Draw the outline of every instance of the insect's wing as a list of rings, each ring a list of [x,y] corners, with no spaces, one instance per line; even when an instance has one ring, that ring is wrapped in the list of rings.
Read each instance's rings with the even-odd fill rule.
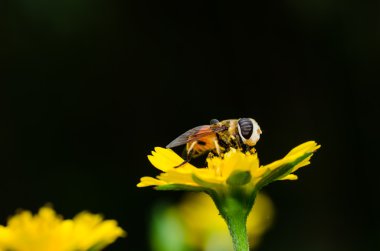
[[[215,134],[215,130],[212,129],[210,125],[203,125],[191,129],[187,131],[175,139],[166,146],[166,148],[171,148],[189,143],[204,137]]]

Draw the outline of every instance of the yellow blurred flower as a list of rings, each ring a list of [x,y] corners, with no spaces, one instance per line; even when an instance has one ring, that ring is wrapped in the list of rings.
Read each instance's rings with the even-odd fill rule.
[[[116,220],[103,220],[102,215],[92,214],[87,212],[83,212],[79,214],[72,219],[68,219],[64,220],[60,215],[57,215],[53,209],[49,207],[42,207],[36,215],[32,215],[31,211],[22,211],[11,217],[8,221],[6,226],[0,226],[0,250],[6,251],[10,250],[15,251],[85,251],[89,250],[94,251],[102,250],[106,246],[115,241],[118,237],[122,237],[126,235],[123,229],[117,226]]]
[[[187,242],[198,250],[211,251],[233,251],[233,247],[227,226],[224,221],[223,218],[218,215],[218,210],[210,197],[203,193],[190,193],[184,197],[183,201],[179,206],[179,214],[184,226],[186,232]],[[255,203],[247,220],[247,231],[251,249],[257,246],[261,237],[271,225],[274,215],[274,208],[271,199],[267,196],[261,193],[258,193]]]
[[[195,190],[210,189],[217,190],[224,189],[227,185],[238,186],[248,185],[248,186],[259,189],[267,184],[276,180],[294,180],[298,177],[292,173],[301,167],[308,165],[313,152],[317,150],[320,146],[315,141],[309,141],[294,148],[283,158],[267,165],[260,166],[258,157],[255,151],[244,153],[236,149],[232,149],[220,157],[215,156],[207,158],[207,167],[203,168],[198,168],[188,163],[176,168],[174,168],[185,161],[170,149],[156,147],[152,154],[148,156],[149,160],[155,167],[163,172],[155,178],[151,177],[142,177],[137,187],[155,186],[159,189]]]

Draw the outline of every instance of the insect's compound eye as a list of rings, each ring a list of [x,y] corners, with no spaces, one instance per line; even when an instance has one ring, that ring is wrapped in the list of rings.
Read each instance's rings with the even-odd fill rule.
[[[250,118],[242,118],[238,120],[238,128],[239,134],[244,144],[251,146],[254,146],[260,138],[261,131],[259,126],[256,121]]]
[[[240,118],[238,122],[239,128],[239,132],[241,137],[245,139],[249,139],[251,137],[253,130],[253,125],[252,121],[248,118]]]

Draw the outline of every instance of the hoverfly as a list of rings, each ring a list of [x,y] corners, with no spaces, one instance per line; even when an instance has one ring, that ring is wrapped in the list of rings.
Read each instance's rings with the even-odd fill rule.
[[[252,149],[260,138],[261,130],[257,122],[251,118],[241,118],[239,119],[231,119],[220,121],[215,119],[211,120],[210,125],[204,125],[198,126],[187,131],[175,139],[166,146],[166,148],[172,148],[177,146],[186,145],[187,160],[183,163],[189,162],[193,157],[197,157],[204,154],[204,153],[211,152],[215,154],[220,155],[232,147],[246,151]]]

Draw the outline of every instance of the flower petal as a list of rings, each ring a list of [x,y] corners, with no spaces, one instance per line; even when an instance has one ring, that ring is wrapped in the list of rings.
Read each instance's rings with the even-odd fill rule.
[[[281,180],[297,180],[298,178],[298,176],[293,174],[290,174],[280,179]]]
[[[45,206],[41,208],[36,215],[32,215],[30,211],[22,211],[11,217],[8,221],[6,226],[0,226],[0,250],[17,250],[40,251],[50,251],[87,250],[98,250],[115,241],[117,238],[125,236],[124,230],[117,226],[117,222],[113,220],[103,220],[103,216],[83,212],[79,214],[73,219],[67,219],[65,220],[50,207]]]
[[[155,147],[155,151],[152,151],[152,155],[148,155],[148,159],[152,164],[154,166],[158,169],[165,172],[178,166],[184,163],[185,161],[171,149],[163,148],[159,147]],[[191,164],[187,163],[182,166],[190,165]]]
[[[198,186],[198,184],[193,181],[192,176],[192,172],[186,172],[188,173],[178,171],[177,169],[173,169],[175,170],[171,170],[165,173],[160,174],[157,178],[162,181],[163,181],[167,184],[181,184],[194,186]]]
[[[292,149],[286,156],[297,155],[299,155],[303,153],[307,153],[314,152],[321,147],[319,146],[321,145],[316,145],[318,144],[314,141],[308,141]]]
[[[260,188],[274,181],[287,179],[294,180],[298,177],[290,174],[292,173],[301,167],[305,166],[310,164],[310,159],[313,154],[320,146],[316,142],[312,141],[307,142],[302,144],[292,149],[284,158],[271,163],[259,168],[265,168],[269,170],[269,172],[265,173],[260,179],[256,179],[256,185]]]
[[[140,179],[140,183],[137,184],[137,187],[142,187],[153,186],[157,186],[167,184],[166,182],[156,179],[152,177],[143,177]]]

